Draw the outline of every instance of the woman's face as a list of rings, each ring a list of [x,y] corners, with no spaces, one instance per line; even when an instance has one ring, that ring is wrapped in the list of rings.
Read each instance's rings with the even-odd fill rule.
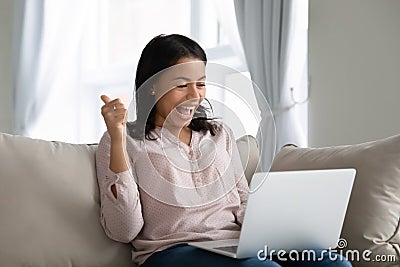
[[[156,101],[156,108],[155,123],[157,126],[171,128],[178,130],[188,126],[193,117],[194,112],[206,95],[205,78],[205,63],[199,59],[191,58],[181,58],[176,64],[163,72],[154,86]]]

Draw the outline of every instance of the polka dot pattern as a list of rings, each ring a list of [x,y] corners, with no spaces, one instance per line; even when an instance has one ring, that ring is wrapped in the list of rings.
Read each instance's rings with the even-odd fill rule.
[[[131,169],[120,173],[114,173],[109,169],[110,155],[110,136],[106,131],[100,141],[96,155],[96,167],[101,199],[101,213],[100,220],[107,236],[114,240],[127,243],[131,242],[133,246],[133,260],[140,265],[153,253],[177,244],[195,241],[214,240],[238,238],[247,200],[248,188],[233,135],[231,129],[221,123],[221,129],[214,137],[209,133],[193,132],[190,145],[185,144],[172,134],[159,127],[154,130],[159,137],[155,140],[137,140],[127,137],[127,150],[131,164]],[[202,205],[192,206],[174,205],[154,196],[160,195],[169,198],[179,199],[180,195],[176,192],[155,182],[154,173],[176,187],[192,187],[190,198],[196,198],[207,197],[208,192],[200,189],[206,185],[218,180],[223,173],[227,173],[236,182],[234,187],[215,201]],[[177,148],[189,164],[186,169],[173,163],[165,151],[171,148]],[[149,185],[153,186],[150,191],[142,188],[141,181],[149,181]],[[215,153],[210,162],[203,164],[200,159]],[[117,198],[111,193],[111,187],[115,184],[117,191]],[[214,147],[212,152],[210,147]]]

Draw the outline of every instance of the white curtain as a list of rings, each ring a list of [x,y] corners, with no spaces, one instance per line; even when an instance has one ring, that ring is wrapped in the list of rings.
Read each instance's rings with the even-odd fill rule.
[[[236,21],[235,6],[233,0],[220,0],[216,1],[213,1],[215,7],[219,22],[221,26],[225,32],[234,51],[235,55],[246,65],[246,60],[243,49]]]
[[[257,137],[260,146],[261,158],[261,170],[268,171],[276,153],[284,144],[293,143],[303,147],[307,145],[306,107],[298,104],[294,95],[306,97],[307,87],[307,73],[303,68],[307,68],[306,59],[306,44],[302,46],[302,49],[298,49],[298,41],[306,43],[306,39],[296,37],[296,23],[299,18],[296,14],[296,1],[290,0],[234,0],[238,26],[245,53],[247,63],[252,79],[258,86],[270,105],[273,115],[271,117],[269,110],[261,101],[261,97],[257,97],[262,119]],[[301,53],[305,55],[297,62],[292,61],[297,58],[296,53]],[[276,126],[276,141],[273,133]]]
[[[36,102],[36,99],[39,68],[39,61],[42,43],[42,36],[44,25],[44,0],[16,0],[14,3],[14,17],[13,40],[13,97],[14,101],[13,120],[13,134],[26,135],[29,130],[31,124],[37,120],[41,105]]]
[[[24,135],[37,138],[67,141],[76,141],[80,101],[79,74],[78,64],[79,50],[79,44],[84,26],[85,16],[89,10],[89,1],[67,0],[18,0],[14,2],[15,17],[13,65],[14,115],[14,134]]]

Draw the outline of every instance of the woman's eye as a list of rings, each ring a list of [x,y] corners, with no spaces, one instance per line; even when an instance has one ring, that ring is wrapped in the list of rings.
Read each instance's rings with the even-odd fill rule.
[[[202,88],[206,86],[207,85],[203,82],[199,83],[196,83],[196,87],[198,87]],[[188,84],[184,84],[180,85],[177,85],[176,88],[187,88],[188,86]]]

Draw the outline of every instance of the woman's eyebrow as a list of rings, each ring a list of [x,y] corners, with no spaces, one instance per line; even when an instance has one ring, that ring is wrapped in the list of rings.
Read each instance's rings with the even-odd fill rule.
[[[180,76],[181,77],[177,77],[172,80],[179,80],[179,79],[187,81],[191,81],[192,80],[186,77]],[[206,77],[205,75],[201,77],[196,80],[197,81],[207,78]]]

